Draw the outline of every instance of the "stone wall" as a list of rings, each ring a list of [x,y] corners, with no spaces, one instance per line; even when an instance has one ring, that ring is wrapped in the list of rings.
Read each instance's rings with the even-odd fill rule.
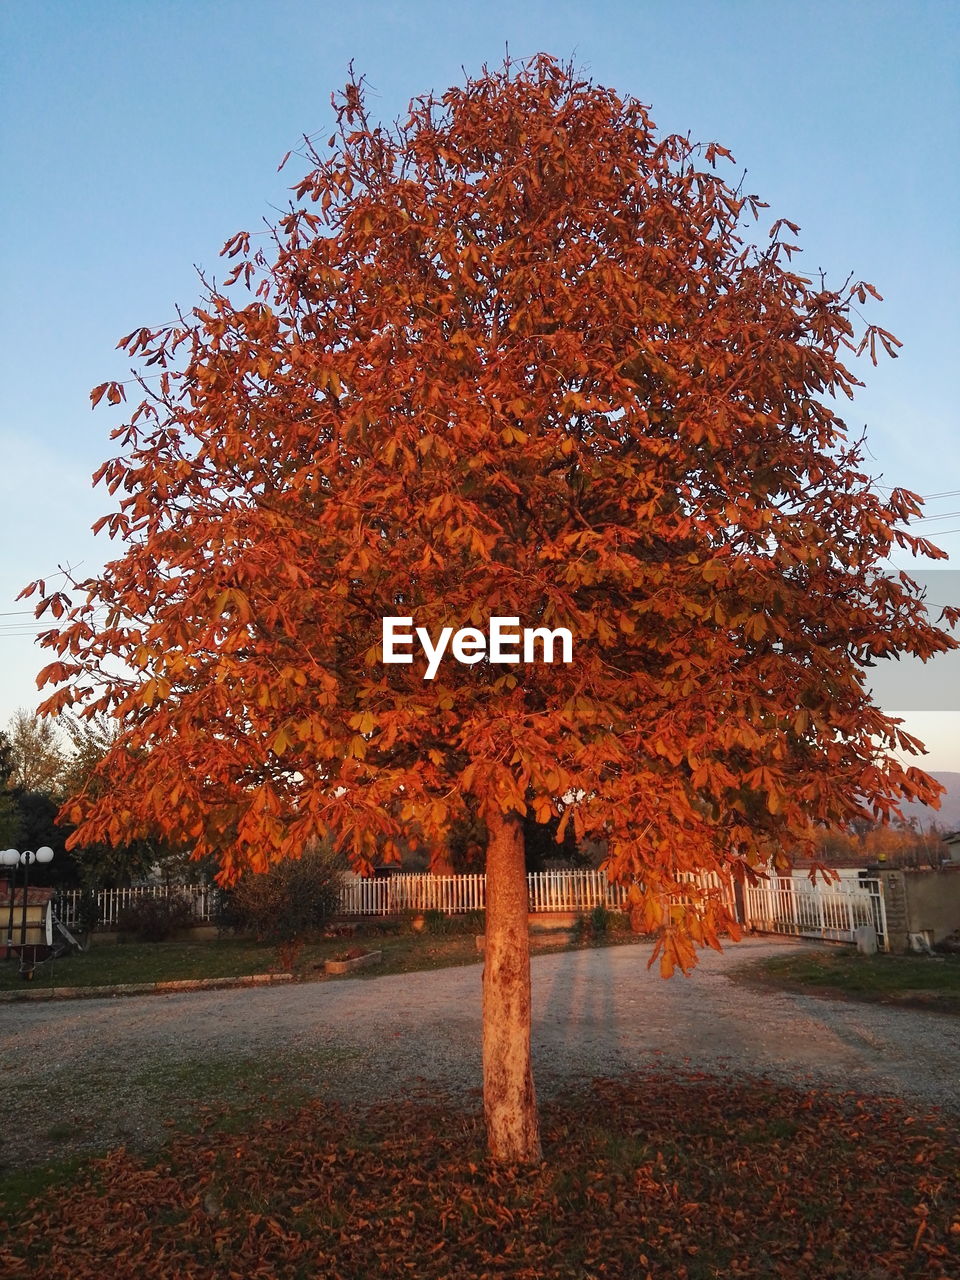
[[[937,869],[912,869],[879,872],[883,888],[890,951],[900,954],[909,950],[909,933],[925,934],[929,941],[936,944],[960,927],[960,866],[948,866]]]

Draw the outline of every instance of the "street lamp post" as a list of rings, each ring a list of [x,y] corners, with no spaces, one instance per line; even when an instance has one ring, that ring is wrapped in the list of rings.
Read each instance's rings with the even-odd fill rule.
[[[0,851],[0,864],[9,869],[9,902],[6,950],[7,959],[11,957],[14,940],[14,907],[19,867],[23,868],[22,902],[20,936],[20,969],[23,976],[32,976],[33,964],[24,970],[24,952],[26,947],[29,876],[29,868],[34,863],[45,864],[51,862],[54,856],[53,850],[47,846],[42,846],[35,851],[29,850],[19,851],[12,848]],[[34,949],[34,961],[36,956],[36,949]]]

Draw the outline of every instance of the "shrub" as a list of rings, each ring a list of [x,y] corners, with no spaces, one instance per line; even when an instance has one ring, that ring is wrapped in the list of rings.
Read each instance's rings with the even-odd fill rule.
[[[590,921],[587,917],[580,915],[575,919],[571,932],[572,940],[578,944],[588,941],[591,935]]]
[[[213,894],[211,917],[212,921],[217,927],[218,935],[240,932],[243,926],[243,918],[234,903],[234,890],[226,889],[218,886],[214,889]]]
[[[606,936],[610,930],[611,922],[611,912],[602,904],[598,904],[591,912],[589,918],[589,927],[594,936]]]
[[[438,909],[430,909],[423,912],[426,932],[439,935],[475,935],[485,932],[485,913],[481,910],[472,910],[460,913],[448,914]]]
[[[338,909],[341,884],[339,861],[327,846],[305,852],[300,859],[288,859],[261,873],[247,872],[232,890],[225,892],[217,914],[220,927],[253,934],[259,941],[289,942],[320,929]]]
[[[612,933],[623,933],[629,928],[629,921],[624,913],[611,911],[603,904],[599,904],[587,915],[580,915],[573,924],[572,934],[574,941],[580,943],[605,937]]]
[[[181,895],[171,895],[166,897],[145,896],[124,908],[118,918],[118,929],[121,934],[133,934],[139,941],[157,942],[166,940],[176,932],[195,923],[193,904],[189,899]]]
[[[70,931],[75,934],[86,935],[96,930],[100,923],[100,910],[96,891],[88,885],[81,888],[79,897],[74,916],[74,925]]]
[[[445,934],[453,931],[452,926],[452,918],[440,910],[430,909],[423,912],[427,931],[433,934]]]
[[[608,912],[608,928],[611,933],[627,933],[632,932],[630,917],[627,912],[620,910],[617,910]]]
[[[473,909],[464,913],[459,918],[462,923],[464,932],[468,934],[481,934],[485,933],[486,922],[485,911],[482,909]]]

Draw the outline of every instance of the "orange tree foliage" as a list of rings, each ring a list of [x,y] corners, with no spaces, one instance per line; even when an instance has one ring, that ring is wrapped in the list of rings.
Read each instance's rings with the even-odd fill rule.
[[[657,133],[646,109],[542,55],[412,103],[408,118],[389,128],[371,123],[356,79],[335,102],[338,126],[326,147],[312,145],[289,209],[259,248],[242,232],[224,246],[233,270],[176,324],[132,332],[120,344],[139,361],[144,398],[116,435],[123,451],[95,474],[119,504],[102,522],[124,550],[70,599],[34,584],[59,621],[43,640],[58,656],[41,674],[47,713],[78,705],[117,716],[124,730],[109,759],[110,791],[79,795],[67,809],[81,841],[128,841],[153,828],[220,859],[224,880],[332,834],[360,868],[412,826],[436,849],[470,797],[481,815],[528,812],[605,841],[610,874],[634,878],[634,923],[659,933],[663,972],[693,963],[695,945],[715,944],[726,919],[721,903],[684,885],[687,872],[744,874],[783,847],[810,846],[814,827],[895,812],[898,798],[935,798],[938,784],[894,755],[919,745],[868,700],[863,665],[872,655],[933,654],[955,643],[928,620],[912,580],[883,566],[893,546],[944,555],[904,527],[921,509],[916,494],[876,490],[835,407],[860,384],[843,359],[899,344],[884,329],[855,327],[870,284],[815,285],[792,267],[794,225],[779,219],[757,246],[746,233],[764,205],[717,174],[729,152]],[[429,683],[420,656],[408,667],[381,663],[381,618],[399,613],[436,633],[502,616],[573,631],[573,662],[511,667],[445,662]],[[118,404],[125,388],[104,383],[92,395]]]

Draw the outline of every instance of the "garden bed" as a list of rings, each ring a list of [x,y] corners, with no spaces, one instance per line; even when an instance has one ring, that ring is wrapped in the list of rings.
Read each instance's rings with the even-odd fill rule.
[[[349,953],[343,956],[329,959],[324,962],[324,970],[329,975],[340,975],[375,966],[382,964],[383,954],[381,950],[371,952]]]

